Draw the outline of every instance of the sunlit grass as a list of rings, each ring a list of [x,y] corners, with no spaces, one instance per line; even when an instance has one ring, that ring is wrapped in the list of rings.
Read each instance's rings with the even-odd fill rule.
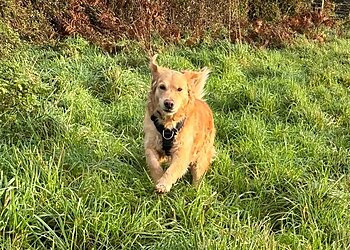
[[[301,40],[298,45],[282,50],[256,50],[246,46],[234,46],[224,42],[192,48],[167,47],[159,56],[159,64],[178,69],[198,69],[207,65],[212,71],[206,87],[208,102],[214,111],[217,130],[216,144],[218,156],[198,191],[192,187],[187,176],[177,183],[169,194],[161,196],[155,194],[145,165],[142,128],[144,107],[150,82],[147,57],[141,50],[135,47],[114,56],[106,55],[80,38],[71,38],[55,49],[45,48],[25,47],[1,62],[1,67],[13,63],[20,72],[31,72],[25,79],[41,85],[42,89],[30,111],[9,109],[5,115],[15,120],[1,120],[0,145],[0,245],[5,249],[169,249],[344,249],[350,246],[350,184],[350,41],[338,39],[322,45]]]

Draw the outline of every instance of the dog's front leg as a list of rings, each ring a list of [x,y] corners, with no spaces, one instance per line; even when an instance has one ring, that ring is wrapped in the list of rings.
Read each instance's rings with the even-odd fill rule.
[[[160,157],[156,150],[148,148],[148,149],[145,150],[146,159],[150,174],[155,184],[157,183],[164,173],[160,163]]]
[[[187,169],[188,169],[189,163],[190,150],[184,151],[186,150],[181,150],[181,152],[177,152],[179,153],[173,155],[172,160],[170,166],[156,184],[156,191],[159,193],[164,193],[169,192],[173,184],[186,173]]]

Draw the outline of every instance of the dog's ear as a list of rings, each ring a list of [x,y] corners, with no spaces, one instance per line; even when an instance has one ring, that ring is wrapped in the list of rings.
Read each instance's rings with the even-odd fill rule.
[[[158,54],[156,54],[150,58],[150,60],[149,67],[150,67],[153,78],[153,79],[157,78],[157,77],[159,74],[160,67],[156,62],[156,61]]]
[[[204,95],[204,86],[208,77],[210,70],[206,67],[205,67],[198,72],[189,71],[185,71],[183,72],[187,79],[191,90],[194,94],[197,99],[202,99]]]

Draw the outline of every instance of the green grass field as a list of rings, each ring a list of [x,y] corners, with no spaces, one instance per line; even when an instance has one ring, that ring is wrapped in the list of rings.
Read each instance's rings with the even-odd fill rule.
[[[191,48],[160,47],[159,64],[177,69],[198,69],[207,65],[212,71],[206,86],[207,100],[214,112],[217,131],[216,144],[218,156],[199,189],[192,188],[189,175],[177,182],[168,195],[156,195],[147,172],[143,148],[143,117],[146,97],[150,83],[147,56],[136,46],[129,45],[125,51],[113,56],[107,55],[80,38],[71,38],[51,49],[25,45],[0,60],[0,88],[2,111],[0,122],[0,245],[2,249],[350,249],[350,39],[336,39],[323,45],[300,39],[298,44],[282,50],[257,50],[247,46],[230,45],[224,42]]]

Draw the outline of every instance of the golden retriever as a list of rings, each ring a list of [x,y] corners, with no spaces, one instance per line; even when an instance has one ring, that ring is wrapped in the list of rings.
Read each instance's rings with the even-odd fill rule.
[[[157,192],[162,193],[169,192],[173,184],[186,173],[189,167],[192,175],[192,183],[197,186],[205,173],[208,169],[215,153],[214,145],[215,131],[212,111],[206,102],[202,99],[204,94],[204,86],[209,73],[209,69],[205,68],[198,72],[188,71],[180,72],[163,67],[157,65],[156,60],[157,54],[150,59],[150,67],[152,75],[151,89],[149,93],[146,111],[144,121],[144,145],[147,164]],[[165,162],[169,163],[168,169],[164,172],[161,164]]]

